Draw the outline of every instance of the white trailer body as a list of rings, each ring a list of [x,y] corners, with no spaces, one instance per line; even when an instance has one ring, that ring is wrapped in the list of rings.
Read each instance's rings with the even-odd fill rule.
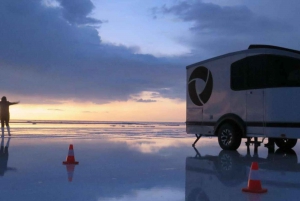
[[[206,136],[218,136],[220,146],[224,149],[237,149],[240,144],[241,138],[252,137],[260,137],[277,138],[276,144],[291,148],[295,145],[300,135],[300,53],[299,51],[272,46],[260,45],[250,45],[249,49],[224,55],[207,60],[187,66],[186,128],[187,134],[198,134]]]

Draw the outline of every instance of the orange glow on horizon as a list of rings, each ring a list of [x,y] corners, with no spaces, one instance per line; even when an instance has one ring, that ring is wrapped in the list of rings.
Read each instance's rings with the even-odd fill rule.
[[[70,120],[93,121],[164,121],[169,122],[173,121],[182,122],[185,120],[185,102],[181,102],[176,100],[161,98],[154,102],[145,103],[132,100],[121,102],[114,102],[106,104],[80,103],[68,102],[60,104],[21,104],[10,106],[10,115],[11,119],[34,120]]]

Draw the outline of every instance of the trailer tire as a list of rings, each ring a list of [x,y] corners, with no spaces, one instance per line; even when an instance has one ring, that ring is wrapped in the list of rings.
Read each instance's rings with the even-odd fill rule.
[[[238,134],[239,129],[231,124],[227,123],[222,124],[218,130],[218,141],[221,148],[225,150],[234,150],[238,149],[241,143],[241,136],[239,132]]]
[[[297,143],[297,139],[295,139],[281,138],[283,139],[279,138],[277,139],[275,139],[275,143],[279,148],[284,149],[290,149],[294,147]]]

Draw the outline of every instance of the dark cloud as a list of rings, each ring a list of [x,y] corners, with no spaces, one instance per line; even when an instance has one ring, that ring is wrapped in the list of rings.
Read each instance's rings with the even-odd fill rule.
[[[151,102],[158,102],[156,100],[150,99],[137,99],[136,102],[150,103]]]
[[[62,11],[63,15],[70,23],[79,24],[97,24],[101,23],[101,20],[96,19],[89,17],[88,16],[94,8],[94,7],[93,3],[89,0],[58,0],[58,1],[62,7]]]
[[[129,99],[132,94],[137,94],[143,91],[155,91],[166,97],[184,99],[185,87],[185,63],[179,60],[163,58],[158,59],[150,55],[141,55],[135,54],[135,48],[119,47],[102,43],[97,31],[92,25],[101,21],[88,17],[93,8],[93,4],[89,0],[71,1],[59,0],[60,6],[56,7],[49,7],[37,0],[22,0],[16,1],[2,0],[0,8],[0,37],[1,94],[15,94],[14,98],[20,99],[24,103],[33,102],[46,103],[58,100],[91,101],[95,103],[104,103],[112,101],[123,101]]]
[[[248,6],[222,6],[211,3],[205,3],[201,1],[185,1],[169,7],[165,6],[161,7],[160,9],[156,8],[152,10],[155,17],[158,15],[173,15],[185,22],[193,23],[191,24],[190,31],[195,36],[191,39],[182,39],[183,42],[193,47],[193,53],[204,58],[239,50],[247,48],[250,44],[267,44],[283,46],[299,49],[299,45],[294,42],[299,40],[299,25],[293,21],[275,17],[267,14],[268,7],[265,7],[257,12],[253,12]],[[261,4],[265,5],[265,3],[252,3],[255,4]],[[274,2],[269,2],[268,6]],[[282,15],[284,13],[278,13],[278,15]]]

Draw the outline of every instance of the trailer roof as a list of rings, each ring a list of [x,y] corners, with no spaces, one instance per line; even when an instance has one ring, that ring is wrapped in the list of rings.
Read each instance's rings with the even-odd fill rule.
[[[248,49],[258,49],[262,48],[269,49],[273,49],[282,50],[295,53],[300,54],[300,51],[286,48],[277,46],[267,45],[255,44],[253,44],[249,46]]]
[[[257,44],[252,44],[250,45],[249,45],[248,49],[234,52],[229,53],[215,57],[198,62],[187,66],[186,68],[188,69],[189,68],[201,65],[203,63],[204,63],[215,60],[220,59],[226,57],[235,55],[248,52],[252,50],[253,51],[260,49],[264,49],[275,50],[285,51],[298,54],[299,55],[300,55],[300,51],[286,48],[282,47],[269,45]]]

